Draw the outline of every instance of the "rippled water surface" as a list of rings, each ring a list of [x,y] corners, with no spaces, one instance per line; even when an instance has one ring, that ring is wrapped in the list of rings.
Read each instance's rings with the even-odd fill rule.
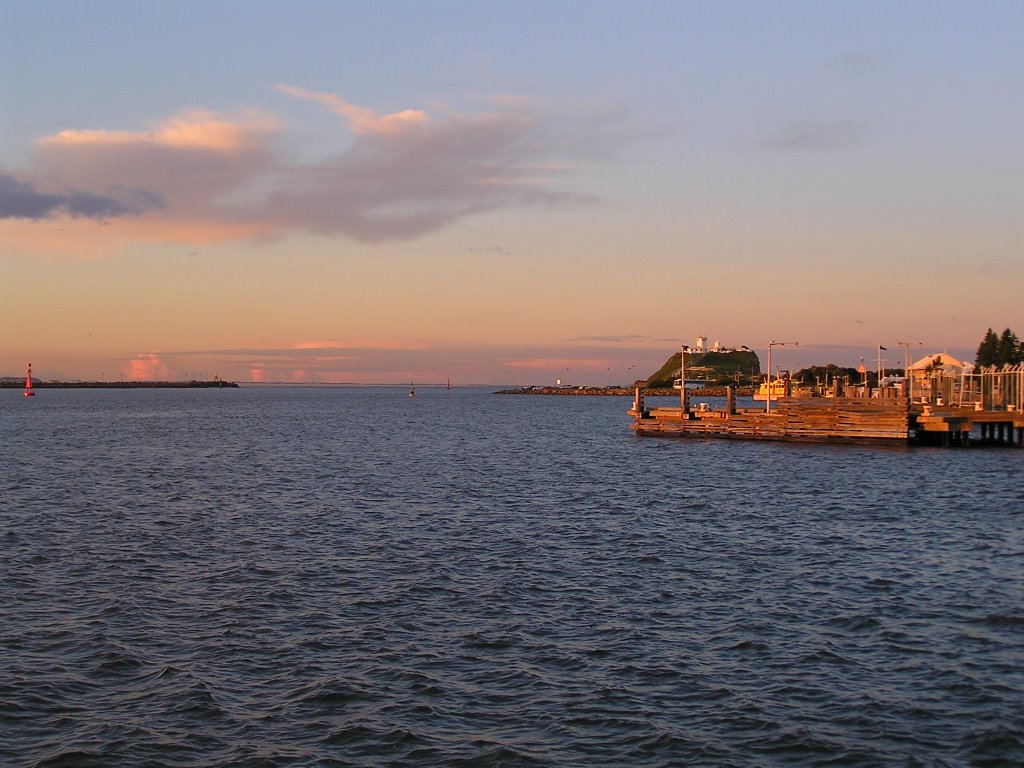
[[[0,763],[15,766],[307,766],[1024,765],[1024,450],[885,449],[636,438],[628,431],[627,398],[501,397],[484,390],[419,389],[414,400],[401,389],[247,388],[236,390],[43,390],[31,401],[12,389],[0,394]]]

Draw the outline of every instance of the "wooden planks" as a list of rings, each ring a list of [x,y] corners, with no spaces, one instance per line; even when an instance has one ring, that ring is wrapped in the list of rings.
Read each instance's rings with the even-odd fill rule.
[[[722,411],[690,412],[684,416],[678,408],[652,408],[647,418],[637,418],[632,428],[639,434],[715,437],[741,439],[826,442],[861,442],[906,443],[910,436],[907,399],[825,398],[782,398],[775,403],[771,414],[759,409],[739,410],[732,414]]]
[[[677,407],[654,408],[642,413],[630,410],[635,422],[630,426],[639,435],[835,443],[862,443],[892,445],[905,445],[913,441],[925,444],[952,445],[1000,445],[1024,447],[1024,414],[1016,410],[996,411],[977,411],[965,408],[946,408],[941,413],[912,411],[906,398],[782,398],[774,404],[770,414],[759,408],[734,410],[690,410],[684,413]],[[981,431],[980,439],[971,438],[975,428]]]

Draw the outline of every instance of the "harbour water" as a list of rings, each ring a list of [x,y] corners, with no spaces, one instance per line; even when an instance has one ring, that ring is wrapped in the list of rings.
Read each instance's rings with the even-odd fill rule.
[[[246,387],[235,390],[46,390],[30,400],[14,389],[0,396],[0,763],[11,766],[879,766],[1024,765],[1024,451],[901,449],[637,438],[628,429],[629,398],[498,396],[485,389],[380,388]]]

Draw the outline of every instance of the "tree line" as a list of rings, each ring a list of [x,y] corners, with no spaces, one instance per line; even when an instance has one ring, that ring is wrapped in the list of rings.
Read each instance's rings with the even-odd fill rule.
[[[1024,363],[1024,344],[1011,329],[1007,328],[999,336],[989,327],[977,350],[975,365],[979,367],[986,366]]]

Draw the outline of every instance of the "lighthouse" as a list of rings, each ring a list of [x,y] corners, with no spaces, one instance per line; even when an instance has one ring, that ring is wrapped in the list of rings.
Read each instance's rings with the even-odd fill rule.
[[[32,368],[31,363],[28,364],[25,387],[23,394],[26,397],[30,397],[35,395],[32,382]]]

